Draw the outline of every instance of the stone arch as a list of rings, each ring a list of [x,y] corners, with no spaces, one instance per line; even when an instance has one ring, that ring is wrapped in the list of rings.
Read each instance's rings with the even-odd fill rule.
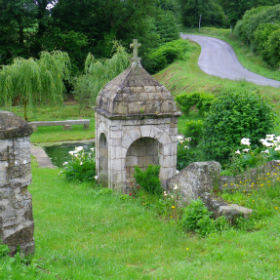
[[[126,180],[126,184],[128,188],[134,183],[134,170],[135,166],[139,166],[140,168],[145,169],[150,165],[161,165],[162,159],[162,146],[160,142],[156,139],[151,137],[142,137],[135,140],[129,147],[126,154],[125,163]]]
[[[105,133],[100,133],[99,140],[99,167],[98,174],[99,178],[98,179],[101,184],[105,186],[108,186],[108,144],[107,139]]]

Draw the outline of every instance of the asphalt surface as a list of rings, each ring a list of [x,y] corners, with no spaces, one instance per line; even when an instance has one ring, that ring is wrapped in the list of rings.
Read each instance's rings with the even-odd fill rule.
[[[198,64],[202,71],[210,75],[211,75],[232,80],[238,80],[240,81],[245,80],[259,85],[276,87],[280,87],[280,81],[275,80],[266,78],[262,76],[249,71],[241,65],[233,49],[229,44],[224,41],[211,37],[195,35],[181,34],[182,39],[188,39],[197,43],[201,46],[201,54],[199,58]]]

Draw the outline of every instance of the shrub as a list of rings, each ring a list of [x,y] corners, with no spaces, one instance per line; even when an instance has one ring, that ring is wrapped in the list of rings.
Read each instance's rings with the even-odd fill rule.
[[[143,60],[143,65],[147,71],[153,74],[163,69],[168,65],[175,61],[177,59],[184,59],[185,53],[189,48],[189,43],[185,40],[179,39],[181,40],[176,40],[163,44],[163,45],[147,54],[147,55]]]
[[[195,162],[202,161],[204,160],[204,156],[200,147],[190,147],[191,139],[192,138],[187,138],[179,141],[178,145],[177,156],[177,169],[180,170],[181,170],[188,166],[190,163]]]
[[[198,145],[201,140],[203,136],[203,121],[201,120],[187,120],[185,126],[184,134],[186,138],[190,138],[191,141],[189,141],[190,145],[190,146],[194,147]]]
[[[160,166],[149,165],[146,170],[143,171],[143,170],[138,167],[135,167],[135,171],[134,176],[136,180],[136,182],[142,189],[148,193],[152,194],[159,195],[163,193],[163,189],[160,182],[159,175],[160,170]]]
[[[271,33],[271,34],[268,39],[267,43],[265,45],[265,52],[264,56],[266,60],[271,66],[275,67],[279,67],[280,65],[280,28]]]
[[[70,151],[69,153],[71,156],[71,161],[67,162],[64,163],[64,169],[63,173],[65,174],[67,180],[71,181],[80,182],[90,181],[94,181],[96,173],[95,166],[96,168],[95,163],[94,150],[92,147],[91,152],[85,152],[82,146],[78,147],[76,147],[74,151]]]
[[[243,137],[247,137],[251,139],[252,145],[259,145],[259,139],[266,135],[266,133],[273,129],[273,122],[274,118],[271,107],[264,102],[257,94],[243,89],[227,91],[220,95],[213,104],[204,122],[204,140],[203,149],[207,159],[220,161],[221,163],[225,163],[229,158],[232,152],[240,148],[240,142]]]
[[[183,93],[179,95],[177,95],[175,99],[177,103],[178,103],[181,110],[184,114],[188,115],[191,108],[195,106],[196,106],[198,110],[200,115],[203,116],[209,111],[212,104],[215,98],[216,97],[212,94],[208,93],[199,93],[195,92],[195,93],[188,94],[190,93]]]
[[[198,199],[199,200],[194,200],[185,208],[183,213],[181,223],[182,221],[182,226],[184,230],[197,233],[201,236],[204,237],[211,233],[211,232],[215,231],[215,224],[213,219],[211,219],[211,212],[209,212],[202,201]]]

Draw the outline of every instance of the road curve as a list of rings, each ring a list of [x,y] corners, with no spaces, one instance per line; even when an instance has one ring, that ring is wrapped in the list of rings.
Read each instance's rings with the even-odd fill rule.
[[[199,59],[198,64],[202,71],[210,75],[233,80],[244,80],[260,85],[265,86],[280,87],[280,82],[272,79],[266,78],[262,76],[249,71],[242,66],[239,61],[233,49],[229,44],[224,41],[211,37],[195,35],[181,34],[181,38],[188,39],[197,43],[201,46],[201,53]]]

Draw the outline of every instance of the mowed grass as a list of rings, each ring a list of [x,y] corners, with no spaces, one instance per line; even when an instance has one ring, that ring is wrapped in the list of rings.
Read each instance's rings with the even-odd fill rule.
[[[252,279],[265,280],[280,279],[280,258],[279,253],[280,245],[280,217],[279,213],[270,218],[264,219],[262,228],[258,231],[248,232],[232,229],[221,233],[216,233],[204,239],[194,235],[184,233],[173,221],[167,221],[160,218],[151,210],[145,209],[138,200],[122,201],[118,194],[107,193],[89,184],[75,184],[66,182],[58,169],[54,170],[40,169],[33,167],[33,182],[29,189],[32,193],[35,224],[35,231],[36,253],[31,265],[36,268],[36,273],[26,272],[25,265],[14,267],[10,270],[4,265],[0,271],[0,279],[73,279],[77,280],[98,279],[164,279],[189,280],[206,279],[221,280]]]
[[[75,102],[67,103],[60,106],[39,106],[29,109],[28,114],[28,121],[50,121],[65,120],[86,119],[90,119],[90,129],[84,129],[82,125],[74,125],[70,130],[64,130],[62,126],[40,127],[32,134],[31,139],[32,143],[40,144],[54,142],[73,141],[86,140],[94,138],[95,132],[94,112],[93,108],[88,108],[81,111],[79,110],[79,106]],[[17,115],[23,117],[23,107],[19,106],[15,106],[7,108],[2,108],[5,110],[12,111]]]

